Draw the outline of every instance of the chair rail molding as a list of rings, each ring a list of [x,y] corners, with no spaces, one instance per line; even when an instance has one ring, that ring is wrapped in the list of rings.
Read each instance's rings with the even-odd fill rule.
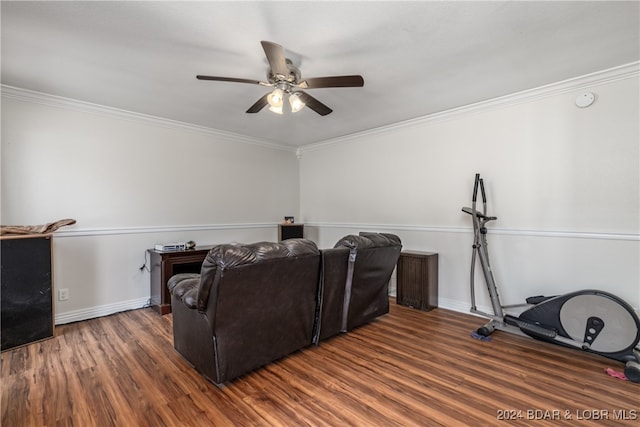
[[[266,223],[249,223],[227,224],[211,224],[189,225],[168,225],[152,226],[130,227],[83,228],[59,230],[55,232],[55,238],[63,238],[87,236],[117,235],[130,234],[162,233],[179,232],[204,231],[247,229],[253,229],[266,228],[273,229],[277,223],[277,221]]]
[[[521,229],[491,228],[491,234],[500,235],[543,237],[547,238],[551,237],[558,238],[610,240],[636,241],[640,241],[640,234],[628,233],[610,233],[586,231],[554,230],[531,230]],[[418,232],[449,233],[473,233],[473,227],[467,227],[395,224],[346,223],[329,223],[309,221],[305,221],[306,227],[329,228],[337,228],[399,232],[397,231]]]

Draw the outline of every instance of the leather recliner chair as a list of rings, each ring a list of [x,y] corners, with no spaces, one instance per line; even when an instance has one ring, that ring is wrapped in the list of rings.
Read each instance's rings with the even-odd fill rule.
[[[320,273],[320,253],[314,242],[304,239],[292,239],[277,243],[264,242],[248,245],[219,245],[211,249],[202,265],[201,274],[177,274],[168,281],[172,301],[174,348],[204,376],[216,384],[220,384],[312,344],[315,321],[317,292]]]

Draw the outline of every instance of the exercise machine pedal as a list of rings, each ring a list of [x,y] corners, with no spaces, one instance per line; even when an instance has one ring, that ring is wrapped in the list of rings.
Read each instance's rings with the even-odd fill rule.
[[[632,361],[628,361],[625,366],[624,373],[627,379],[633,382],[635,382],[640,383],[640,363]]]
[[[549,297],[540,295],[538,296],[534,296],[526,298],[526,303],[528,304],[535,305],[548,300],[555,297],[551,296]]]

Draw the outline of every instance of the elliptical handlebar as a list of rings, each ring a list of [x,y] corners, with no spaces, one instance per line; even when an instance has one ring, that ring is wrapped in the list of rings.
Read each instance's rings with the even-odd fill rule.
[[[477,197],[477,193],[478,187],[480,180],[480,174],[476,172],[474,186],[472,197],[472,202],[474,202],[475,204]],[[482,192],[484,197],[484,189]]]
[[[478,217],[483,223],[480,227],[484,226],[484,223],[491,221],[497,219],[497,217],[491,217],[486,215],[487,207],[487,202],[483,179],[481,178],[479,173],[476,173],[475,176],[473,192],[472,197],[472,208],[462,208],[463,212],[467,213],[475,217]],[[476,209],[477,196],[479,187],[482,199],[483,207],[482,212]]]

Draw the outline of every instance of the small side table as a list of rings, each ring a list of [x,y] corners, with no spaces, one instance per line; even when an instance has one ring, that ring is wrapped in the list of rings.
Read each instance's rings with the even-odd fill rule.
[[[158,251],[154,249],[148,249],[150,256],[150,288],[151,304],[152,308],[162,315],[167,314],[171,312],[171,297],[167,285],[169,278],[178,273],[200,273],[201,265],[209,251],[214,246],[200,246],[193,249],[177,251]]]
[[[438,306],[438,254],[430,252],[408,251],[403,251],[400,255],[397,266],[397,304],[407,306],[425,311],[429,311]]]

